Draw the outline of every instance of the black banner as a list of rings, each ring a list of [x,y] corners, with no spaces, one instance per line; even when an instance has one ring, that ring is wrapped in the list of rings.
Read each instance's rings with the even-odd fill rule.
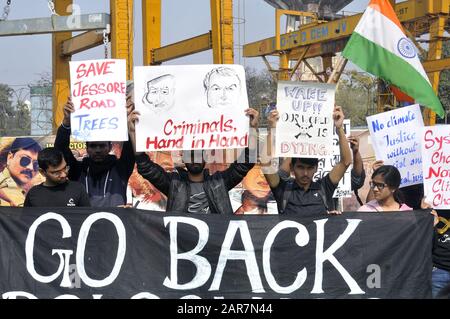
[[[345,213],[341,216],[324,216],[313,218],[271,215],[257,216],[179,215],[130,209],[107,209],[100,211],[90,208],[8,208],[0,207],[0,294],[2,298],[84,298],[88,299],[125,298],[304,298],[430,298],[431,294],[433,219],[428,211],[389,213]]]

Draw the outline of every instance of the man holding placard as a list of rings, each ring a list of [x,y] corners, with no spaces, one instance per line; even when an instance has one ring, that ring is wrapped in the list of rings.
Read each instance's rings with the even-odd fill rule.
[[[115,155],[111,155],[112,146],[112,142],[104,139],[86,141],[86,147],[88,156],[79,161],[74,156],[69,147],[70,143],[71,127],[71,116],[76,122],[75,126],[80,124],[74,116],[76,108],[70,97],[64,107],[64,117],[62,123],[57,132],[54,145],[56,149],[60,150],[64,155],[66,162],[70,166],[69,175],[69,179],[81,182],[85,187],[88,194],[92,207],[106,207],[125,206],[127,202],[126,190],[127,191],[128,180],[132,173],[135,163],[134,151],[130,141],[124,141],[121,154],[119,160]],[[126,107],[130,112],[134,106],[131,98],[133,89],[132,84],[126,86],[125,79],[123,76],[123,82],[112,86],[118,89],[118,93],[123,92],[122,96],[123,102],[119,97],[115,97],[116,101],[115,104],[119,108],[119,104],[123,107],[122,111],[126,113]],[[103,111],[104,116],[111,116],[111,109],[107,112]],[[113,72],[108,69],[101,69],[106,73]],[[92,91],[95,84],[91,84]],[[77,90],[78,85],[72,90]],[[82,104],[77,106],[79,110]],[[127,129],[125,121],[125,133]],[[89,130],[90,136],[93,130]],[[97,87],[102,87],[99,83]],[[90,101],[94,101],[91,96]],[[96,90],[97,93],[102,91]],[[100,72],[95,68],[96,72]],[[85,92],[81,90],[79,93]],[[128,97],[125,102],[126,95]],[[83,100],[82,96],[79,97]]]
[[[244,151],[244,161],[241,162],[237,160],[229,166],[226,170],[217,172],[211,175],[205,169],[205,161],[202,150],[191,150],[183,151],[183,160],[186,170],[179,169],[175,172],[167,172],[160,166],[154,162],[144,153],[136,153],[136,160],[138,171],[144,178],[148,180],[159,190],[168,197],[166,210],[171,212],[205,214],[234,214],[229,197],[228,192],[230,190],[240,183],[247,173],[254,165],[250,160],[250,150],[247,146]],[[131,140],[135,145],[135,124],[139,119],[139,112],[133,111],[129,116],[129,129]],[[245,114],[250,118],[250,126],[256,129],[258,126],[258,112],[254,109],[250,108],[245,110]],[[251,136],[249,144],[256,144],[256,136]]]
[[[318,168],[318,158],[292,158],[291,165],[291,169],[294,171],[295,179],[286,180],[280,179],[278,172],[265,171],[265,176],[271,188],[277,202],[279,213],[286,214],[300,213],[306,210],[311,214],[319,214],[329,211],[333,204],[333,193],[340,180],[344,175],[346,170],[350,165],[352,161],[350,148],[347,141],[343,127],[344,115],[341,106],[336,106],[332,115],[339,139],[339,143],[341,159],[327,175],[315,182],[311,181]],[[272,132],[279,118],[279,114],[278,110],[272,110],[267,118]],[[271,141],[271,134],[269,134],[269,141]],[[271,150],[267,153],[271,154]]]

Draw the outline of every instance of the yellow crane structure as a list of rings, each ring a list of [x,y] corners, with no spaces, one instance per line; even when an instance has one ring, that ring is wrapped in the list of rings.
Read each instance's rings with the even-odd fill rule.
[[[142,0],[143,30],[144,65],[158,65],[164,62],[196,53],[212,49],[213,51],[213,63],[218,64],[234,64],[233,36],[233,0],[210,0],[211,20],[211,30],[206,33],[162,47],[161,46],[161,0]]]
[[[68,97],[70,88],[69,65],[72,55],[102,44],[111,43],[111,57],[127,60],[127,79],[133,79],[133,13],[134,0],[110,0],[110,14],[91,14],[79,16],[79,25],[68,23],[69,15],[67,8],[73,5],[73,0],[55,0],[48,2],[54,5],[54,14],[48,19],[31,19],[7,21],[0,21],[0,36],[6,36],[45,33],[52,33],[53,124],[56,129],[63,117],[62,108]],[[275,13],[275,36],[270,38],[244,45],[243,52],[244,57],[262,57],[269,70],[277,74],[279,79],[290,79],[302,62],[315,74],[318,81],[327,82],[329,75],[338,78],[346,63],[337,66],[331,75],[324,70],[332,69],[332,57],[342,50],[360,18],[361,14],[354,15],[331,21],[320,20],[314,13],[283,10],[277,9]],[[145,65],[158,65],[169,60],[212,49],[214,64],[234,64],[233,25],[233,0],[210,0],[211,20],[211,30],[198,36],[161,47],[161,0],[141,0],[142,7],[143,55]],[[396,12],[412,40],[425,33],[430,33],[429,47],[424,65],[434,89],[438,88],[440,71],[450,68],[450,58],[442,59],[442,42],[447,39],[443,34],[450,29],[449,22],[450,0],[409,0],[395,5]],[[280,35],[280,20],[282,15],[297,15],[311,18],[312,22],[302,26],[296,31]],[[324,71],[316,73],[306,60],[312,57],[321,57]],[[267,56],[278,56],[280,61],[279,70],[274,70],[267,61]],[[427,109],[424,115],[426,124],[435,124],[435,114]],[[295,67],[289,68],[289,61],[295,61]],[[76,36],[72,36],[72,32],[86,31]]]
[[[48,1],[52,15],[48,18],[38,18],[15,20],[0,20],[0,36],[30,35],[52,33],[52,85],[53,107],[53,126],[54,130],[61,123],[63,116],[63,107],[70,93],[70,80],[69,65],[72,55],[102,44],[105,44],[105,58],[107,54],[107,43],[111,41],[111,58],[126,59],[127,63],[127,79],[132,78],[133,64],[133,39],[132,35],[133,7],[133,0],[110,0],[111,14],[98,13],[94,14],[70,15],[70,10],[73,6],[73,0]],[[77,36],[72,36],[72,32],[85,31]],[[11,5],[11,0],[7,3]]]
[[[275,36],[244,45],[243,53],[244,57],[261,57],[270,71],[277,75],[277,79],[290,80],[302,62],[309,68],[320,82],[327,82],[330,75],[326,70],[332,68],[332,58],[337,52],[341,52],[363,14],[352,15],[331,21],[320,20],[316,15],[309,12],[301,12],[276,9],[275,16]],[[449,39],[444,36],[445,32],[450,30],[449,20],[450,0],[410,0],[395,4],[395,0],[390,0],[395,6],[395,10],[409,37],[417,44],[416,37],[429,33],[427,59],[423,64],[435,91],[438,90],[440,71],[450,68],[450,58],[441,59],[443,42]],[[282,15],[305,15],[312,18],[312,22],[301,26],[298,30],[284,34],[280,34],[280,19]],[[322,72],[315,72],[306,59],[321,56],[323,68]],[[436,120],[435,113],[426,108],[423,120],[429,125],[434,125]],[[274,70],[267,60],[267,56],[277,56],[279,60],[279,68]],[[344,62],[332,75],[338,78],[345,66]],[[384,103],[378,102],[378,111],[382,111]],[[289,68],[289,61],[295,61],[295,67]]]
[[[126,60],[127,70],[127,79],[133,79],[133,13],[134,0],[110,0],[110,14],[91,14],[75,16],[71,16],[67,9],[73,5],[73,0],[56,0],[48,1],[52,11],[52,16],[48,18],[25,19],[19,20],[0,20],[0,37],[5,36],[26,35],[52,33],[52,63],[53,127],[55,131],[63,119],[63,107],[70,93],[70,82],[69,65],[72,55],[99,45],[105,44],[105,58],[107,54],[107,43],[111,42],[111,58]],[[169,60],[211,49],[213,50],[213,62],[219,64],[234,64],[233,41],[233,0],[210,0],[212,30],[202,35],[166,46],[161,47],[161,0],[141,0],[142,6],[143,51],[144,65],[157,65]],[[85,31],[73,37],[72,32]],[[69,19],[77,21],[77,23],[70,22]],[[8,0],[8,7],[12,1]]]

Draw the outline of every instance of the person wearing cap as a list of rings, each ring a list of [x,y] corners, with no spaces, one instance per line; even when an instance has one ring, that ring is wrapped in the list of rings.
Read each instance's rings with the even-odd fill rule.
[[[9,148],[6,162],[6,166],[0,174],[0,206],[23,206],[26,193],[31,184],[31,180],[38,174],[38,166],[37,157],[41,147],[34,139],[27,137],[23,138],[18,136],[13,142]]]

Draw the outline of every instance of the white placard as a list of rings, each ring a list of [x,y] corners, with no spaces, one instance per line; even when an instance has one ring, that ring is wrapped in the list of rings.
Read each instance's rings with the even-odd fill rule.
[[[245,74],[243,67],[239,65],[177,65],[175,66],[161,66],[135,67],[134,72],[135,104],[136,110],[140,112],[140,119],[136,126],[137,151],[211,149],[245,148],[248,144],[249,120],[243,111],[248,108]]]
[[[335,85],[330,84],[283,81],[279,81],[277,95],[277,107],[280,117],[276,127],[275,151],[275,155],[279,157],[307,157],[311,158],[324,157],[331,157],[332,153],[333,129],[333,122],[332,115],[334,107]]]
[[[423,183],[420,130],[424,126],[419,104],[409,106],[400,108],[387,112],[380,113],[366,118],[377,160],[383,160],[385,165],[393,165],[399,169],[401,176],[401,187]]]
[[[450,125],[438,125],[440,126],[427,127],[423,127],[421,134],[423,167],[425,201],[430,204],[436,209],[450,209]]]
[[[73,61],[69,62],[70,66],[71,90],[71,95],[75,110],[71,115],[71,131],[75,139],[82,141],[124,141],[128,140],[127,116],[126,107],[126,61],[118,59],[105,59],[103,60]]]
[[[333,157],[323,158],[319,158],[318,169],[316,173],[313,178],[314,181],[316,181],[320,178],[322,178],[327,175],[340,160],[341,159],[340,152],[339,141],[339,137],[337,133],[335,127],[333,130]],[[333,198],[351,197],[352,193],[351,188],[351,170],[353,165],[350,165],[347,169],[344,175],[341,179],[333,194]],[[349,137],[351,130],[350,119],[344,119],[343,126],[347,137]]]

